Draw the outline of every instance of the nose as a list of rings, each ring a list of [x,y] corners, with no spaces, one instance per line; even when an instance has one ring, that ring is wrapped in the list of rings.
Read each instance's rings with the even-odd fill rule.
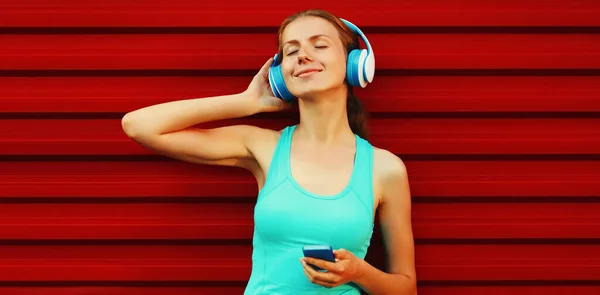
[[[312,58],[309,57],[305,55],[300,55],[299,54],[298,59],[299,64],[312,61]]]

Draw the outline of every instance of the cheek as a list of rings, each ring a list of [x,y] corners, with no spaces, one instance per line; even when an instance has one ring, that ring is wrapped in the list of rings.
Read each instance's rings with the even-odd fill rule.
[[[281,65],[281,70],[285,81],[287,82],[291,79],[292,73],[293,75],[294,64],[284,60]]]
[[[338,66],[337,68],[339,72],[338,72],[340,80],[344,80],[346,76],[346,61],[344,60],[342,60]]]
[[[285,74],[291,75],[292,72],[297,65],[298,63],[298,53],[288,56],[284,56],[281,65],[282,72]]]
[[[290,63],[288,59],[284,59],[281,64],[281,69],[283,74],[286,75],[290,75],[293,69],[293,63]]]
[[[333,63],[332,63],[330,69],[329,67],[330,77],[335,83],[342,82],[346,77],[346,64],[345,60],[337,60]]]

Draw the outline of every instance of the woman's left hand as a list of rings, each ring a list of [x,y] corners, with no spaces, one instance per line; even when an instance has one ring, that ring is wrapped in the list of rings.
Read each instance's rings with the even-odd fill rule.
[[[324,286],[330,288],[334,287],[354,281],[360,276],[362,260],[357,257],[351,252],[344,249],[334,250],[336,260],[335,263],[319,259],[308,257],[304,257],[300,259],[304,269],[305,274],[312,283]],[[312,264],[325,270],[328,272],[321,272],[314,269],[308,264]]]

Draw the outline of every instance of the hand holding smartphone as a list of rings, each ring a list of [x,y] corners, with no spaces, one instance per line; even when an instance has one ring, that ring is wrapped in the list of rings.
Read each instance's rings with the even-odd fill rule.
[[[303,247],[303,252],[305,257],[309,257],[323,260],[335,263],[336,262],[334,253],[333,248],[329,245],[307,245]],[[323,271],[323,269],[309,263],[310,266],[319,271]]]

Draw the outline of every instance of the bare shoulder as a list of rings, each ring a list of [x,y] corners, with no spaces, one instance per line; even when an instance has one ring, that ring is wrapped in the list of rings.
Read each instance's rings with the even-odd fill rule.
[[[378,201],[378,203],[384,203],[386,198],[394,197],[398,195],[394,193],[400,188],[408,185],[408,175],[406,166],[402,159],[393,153],[385,149],[374,147],[374,163],[373,170],[375,194]]]
[[[374,147],[374,169],[378,176],[382,177],[382,180],[392,178],[402,177],[406,175],[406,167],[404,163],[398,156],[391,152],[385,149]]]

